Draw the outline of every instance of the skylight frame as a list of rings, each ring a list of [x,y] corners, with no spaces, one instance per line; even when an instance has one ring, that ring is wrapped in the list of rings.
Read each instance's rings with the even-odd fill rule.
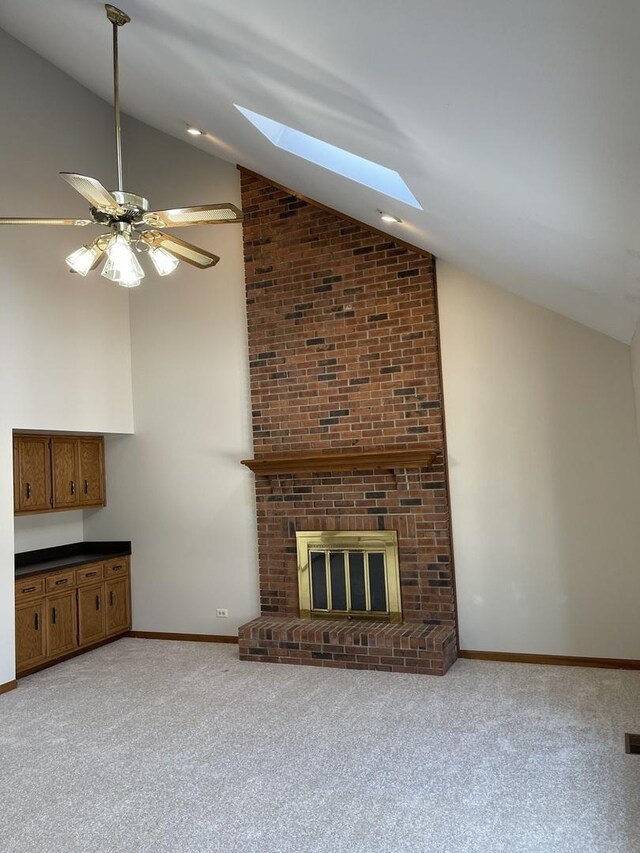
[[[234,103],[237,110],[249,121],[275,146],[287,152],[384,195],[420,210],[423,208],[398,172],[317,138]]]

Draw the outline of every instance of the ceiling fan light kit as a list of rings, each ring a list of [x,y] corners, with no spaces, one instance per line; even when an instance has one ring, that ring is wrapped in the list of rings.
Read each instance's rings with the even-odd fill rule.
[[[99,241],[99,237],[91,243],[81,247],[69,255],[65,260],[72,271],[81,275],[85,276],[97,267],[104,256],[104,249],[100,248]]]
[[[130,246],[129,240],[123,232],[113,237],[107,250],[107,260],[101,274],[104,277],[125,287],[134,287],[138,285],[145,274]]]
[[[124,191],[120,116],[118,30],[132,20],[127,14],[110,4],[105,4],[106,14],[113,27],[113,70],[117,189],[110,192],[95,178],[74,173],[60,172],[61,177],[89,202],[91,219],[63,218],[32,218],[0,217],[0,225],[60,225],[79,226],[96,225],[104,227],[107,231],[67,256],[66,262],[71,271],[84,276],[96,269],[106,256],[102,276],[124,287],[130,288],[139,285],[145,274],[135,253],[147,253],[158,275],[164,276],[173,272],[181,260],[200,269],[210,268],[220,260],[215,254],[157,229],[201,225],[225,224],[242,221],[242,212],[234,205],[229,203],[201,205],[151,212],[148,200],[141,195]]]

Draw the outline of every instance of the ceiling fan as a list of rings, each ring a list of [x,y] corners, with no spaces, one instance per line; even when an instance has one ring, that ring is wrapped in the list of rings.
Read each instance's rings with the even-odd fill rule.
[[[123,176],[119,92],[118,45],[118,29],[131,21],[128,15],[110,4],[105,4],[106,14],[113,27],[113,66],[116,157],[118,189],[110,192],[95,178],[61,171],[60,176],[90,203],[90,219],[57,218],[16,218],[0,217],[0,225],[63,225],[78,226],[99,225],[106,231],[67,257],[66,262],[72,271],[85,276],[97,267],[106,255],[106,262],[102,272],[103,276],[125,287],[134,287],[140,284],[144,272],[135,254],[147,252],[158,274],[166,275],[173,271],[180,259],[202,270],[213,266],[220,260],[216,255],[158,229],[198,225],[223,224],[242,221],[242,212],[231,203],[210,204],[150,212],[148,199],[123,190]]]

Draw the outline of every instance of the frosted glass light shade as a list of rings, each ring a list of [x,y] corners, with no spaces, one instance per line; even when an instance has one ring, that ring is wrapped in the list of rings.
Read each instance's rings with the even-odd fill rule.
[[[124,287],[134,287],[139,285],[141,280],[144,276],[144,272],[133,252],[126,238],[121,234],[117,234],[113,239],[107,250],[107,260],[101,274],[105,277]]]
[[[153,247],[149,249],[149,255],[156,270],[161,277],[169,274],[178,266],[178,259],[173,256],[161,247]]]
[[[104,252],[94,244],[88,244],[71,253],[65,260],[69,267],[75,272],[85,277],[93,267],[95,263]]]

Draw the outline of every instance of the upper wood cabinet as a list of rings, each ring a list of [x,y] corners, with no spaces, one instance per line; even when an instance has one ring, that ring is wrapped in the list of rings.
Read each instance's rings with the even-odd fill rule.
[[[104,465],[104,443],[101,437],[78,438],[79,501],[81,506],[99,506],[104,505],[104,486],[105,482]]]
[[[37,512],[46,512],[52,509],[50,451],[49,436],[31,435],[15,435],[14,440],[14,507],[16,513]]]
[[[14,434],[14,514],[37,513],[105,506],[104,439],[99,436],[38,435]]]
[[[78,490],[79,471],[78,466],[78,439],[63,437],[51,437],[51,453],[53,500],[53,507],[57,509],[68,508],[77,508],[79,503]]]

